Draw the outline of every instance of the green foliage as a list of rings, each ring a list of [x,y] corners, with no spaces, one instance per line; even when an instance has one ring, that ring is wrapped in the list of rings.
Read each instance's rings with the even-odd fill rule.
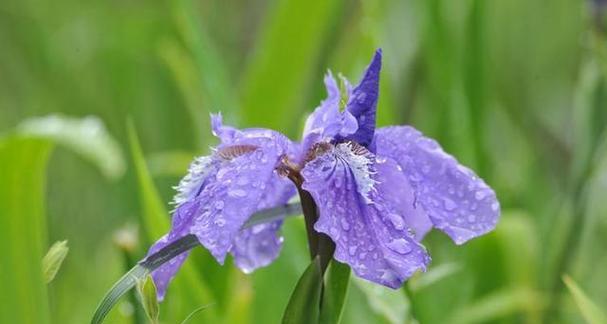
[[[591,324],[607,323],[607,315],[590,299],[571,277],[564,275],[563,280],[572,296],[574,300],[576,305],[586,321]]]
[[[302,275],[294,289],[288,304],[284,312],[282,322],[284,324],[295,324],[318,323],[320,312],[320,304],[321,292],[323,285],[322,276],[320,266],[320,259],[317,257],[311,262]]]
[[[326,272],[324,280],[325,286],[321,306],[321,310],[319,318],[319,323],[326,324],[335,324],[339,323],[343,312],[344,304],[346,299],[350,278],[350,268],[348,265],[332,260]]]
[[[342,323],[385,323],[417,320],[422,323],[474,322],[505,323],[578,323],[585,319],[561,280],[566,272],[599,309],[607,309],[605,238],[607,231],[606,177],[607,171],[607,50],[605,33],[597,28],[598,11],[591,11],[591,1],[579,1],[473,0],[304,1],[294,0],[132,2],[59,0],[51,2],[9,0],[0,2],[0,112],[0,184],[0,323],[87,323],[101,296],[170,226],[168,203],[192,156],[209,153],[208,146],[217,142],[210,133],[208,113],[222,111],[227,122],[242,127],[272,126],[294,137],[301,133],[301,122],[326,94],[320,81],[328,68],[356,82],[376,46],[385,51],[378,117],[380,125],[409,123],[438,140],[448,151],[480,174],[496,190],[504,211],[496,232],[458,247],[440,233],[431,233],[423,242],[434,259],[426,272],[412,277],[405,294],[353,280],[346,294],[343,276],[325,276],[326,291],[320,314],[344,297]],[[283,250],[277,262],[250,275],[239,274],[229,259],[223,268],[203,249],[195,249],[169,289],[159,315],[162,323],[178,323],[200,305],[208,306],[189,322],[228,323],[278,323],[301,272],[309,263],[301,218],[285,220]],[[42,260],[50,242],[69,239],[70,253],[51,285],[45,285]],[[140,245],[132,250],[130,264],[111,242],[114,231],[129,223],[140,227]],[[122,298],[108,315],[108,323],[127,324],[137,319],[130,310],[137,306]],[[47,166],[52,141],[59,146]],[[133,159],[125,160],[121,152],[130,152]],[[129,115],[133,126],[123,127]]]
[[[157,298],[157,294],[156,287],[152,278],[149,274],[145,278],[137,282],[137,290],[144,310],[148,318],[152,324],[157,324],[159,319],[159,304]]]
[[[44,257],[42,261],[43,273],[45,280],[47,284],[51,282],[55,277],[67,255],[69,251],[69,249],[67,245],[67,241],[58,241],[53,244],[48,251]]]
[[[40,202],[44,201],[45,176],[47,160],[52,147],[48,141],[37,139],[24,139],[16,137],[5,137],[0,140],[0,206],[0,245],[4,247],[0,260],[0,282],[3,292],[0,296],[0,323],[50,323],[49,308],[45,278],[42,269],[42,262],[46,239],[46,221],[43,206]]]

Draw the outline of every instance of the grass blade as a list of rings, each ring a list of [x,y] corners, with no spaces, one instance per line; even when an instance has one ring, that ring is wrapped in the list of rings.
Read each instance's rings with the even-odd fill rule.
[[[577,284],[572,278],[567,275],[563,275],[562,279],[572,296],[574,301],[581,313],[583,317],[588,323],[592,324],[596,324],[607,323],[607,316],[586,294]]]
[[[0,211],[0,244],[3,248],[0,264],[0,286],[5,294],[0,294],[0,323],[49,323],[49,307],[47,297],[47,290],[42,271],[42,261],[47,232],[44,210],[45,176],[47,161],[52,146],[48,141],[37,139],[25,139],[14,137],[0,139]]]

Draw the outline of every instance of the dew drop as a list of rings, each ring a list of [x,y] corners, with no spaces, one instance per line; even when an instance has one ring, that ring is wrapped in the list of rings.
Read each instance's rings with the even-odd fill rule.
[[[219,200],[214,203],[214,207],[219,210],[223,209],[224,205],[224,202],[220,200]]]
[[[356,252],[357,248],[357,246],[350,246],[348,249],[348,253],[352,256],[354,256]]]
[[[233,189],[228,191],[228,195],[232,197],[246,197],[247,195],[246,191],[245,191],[241,189]]]
[[[240,177],[237,181],[236,183],[241,186],[247,185],[249,183],[249,179],[245,177]]]
[[[457,204],[452,200],[448,198],[443,198],[443,202],[445,210],[450,211],[452,211],[456,209],[457,208]]]
[[[487,192],[480,190],[475,193],[475,198],[480,201],[480,200],[484,199],[487,195]]]
[[[476,221],[476,216],[472,214],[470,214],[469,216],[468,214],[467,220],[468,218],[468,222],[472,223]]]
[[[219,227],[223,227],[225,224],[225,220],[221,218],[219,218],[215,220],[214,223],[216,225]]]
[[[387,244],[387,247],[392,250],[396,252],[401,254],[405,254],[409,253],[412,249],[409,242],[408,242],[404,239],[396,239]]]
[[[400,230],[404,229],[405,225],[404,221],[400,215],[393,213],[387,214],[390,221],[395,228],[395,229]]]
[[[348,221],[344,218],[342,218],[341,221],[341,226],[343,230],[348,231],[350,229],[350,225]]]
[[[499,208],[499,204],[496,202],[494,202],[491,206],[491,207],[493,211],[497,211]]]

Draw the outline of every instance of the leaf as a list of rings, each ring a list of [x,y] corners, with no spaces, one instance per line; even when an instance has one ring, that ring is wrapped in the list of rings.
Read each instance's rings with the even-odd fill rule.
[[[137,281],[137,290],[139,294],[142,305],[149,320],[154,324],[158,324],[159,312],[159,304],[158,304],[156,287],[152,278],[149,274],[144,279]]]
[[[301,276],[291,296],[288,304],[284,312],[282,322],[284,324],[309,324],[318,323],[319,313],[320,298],[322,286],[322,281],[320,265],[320,259],[316,257]]]
[[[38,323],[45,324],[50,322],[47,289],[42,270],[42,262],[47,232],[44,210],[45,174],[48,157],[52,147],[48,140],[36,139],[26,139],[11,136],[0,139],[0,186],[0,244],[3,248],[0,260],[0,286],[3,292],[0,302],[0,323]]]
[[[56,275],[69,251],[67,244],[67,240],[59,241],[53,244],[47,253],[44,257],[42,262],[43,270],[44,277],[47,284],[53,280]]]
[[[335,324],[339,323],[343,312],[343,308],[348,290],[351,269],[348,265],[338,262],[332,259],[325,276],[325,286],[320,316],[320,323],[325,324]]]
[[[402,323],[404,319],[408,316],[410,307],[409,302],[402,292],[394,290],[357,278],[353,281],[356,285],[365,295],[369,304],[376,314],[380,315],[385,318],[388,322],[393,324]]]
[[[126,167],[124,159],[118,143],[114,139],[108,132],[101,120],[94,116],[90,116],[82,118],[74,118],[57,115],[49,115],[51,116],[39,117],[27,119],[19,124],[16,129],[16,133],[22,136],[49,139],[58,144],[62,145],[78,154],[98,167],[105,176],[111,179],[116,179],[120,177],[124,174]]]
[[[200,244],[194,235],[187,235],[168,245],[140,262],[122,277],[106,294],[98,306],[91,321],[92,324],[102,323],[108,312],[113,308],[120,298],[140,281],[160,266],[186,251],[187,251]]]
[[[328,0],[286,1],[282,0],[271,3],[275,4],[268,14],[260,31],[260,39],[255,43],[256,47],[247,66],[242,82],[242,112],[248,124],[286,130],[293,128],[284,125],[293,125],[293,120],[297,120],[301,111],[307,86],[311,79],[321,80],[313,67],[319,64],[321,52],[324,44],[337,29],[335,23],[339,17],[339,10],[343,4],[343,0]]]
[[[201,306],[196,309],[189,314],[188,315],[181,323],[181,324],[185,324],[189,322],[195,315],[209,307],[211,305],[203,305],[205,306]]]
[[[563,275],[562,279],[571,294],[576,305],[580,311],[582,315],[587,322],[591,324],[598,324],[607,323],[607,316],[586,294],[571,277],[567,275]]]

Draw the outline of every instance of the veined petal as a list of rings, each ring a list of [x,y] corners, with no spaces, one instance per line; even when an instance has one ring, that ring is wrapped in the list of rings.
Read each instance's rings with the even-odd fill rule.
[[[268,223],[256,225],[247,229],[241,230],[235,239],[232,248],[229,250],[234,257],[235,264],[246,273],[249,273],[260,267],[268,265],[278,256],[282,246],[283,239],[278,233],[283,221],[277,221]],[[296,189],[292,182],[287,179],[280,176],[275,173],[273,178],[263,190],[261,201],[257,208],[257,211],[285,204],[296,194]]]
[[[318,206],[319,218],[315,225],[317,231],[327,234],[336,243],[335,260],[349,264],[357,275],[368,280],[393,288],[398,288],[408,278],[419,269],[424,269],[430,260],[425,250],[414,238],[403,213],[414,212],[414,206],[390,200],[391,195],[384,196],[384,192],[392,189],[390,183],[381,183],[394,173],[390,168],[397,168],[396,164],[387,162],[375,163],[375,156],[360,145],[349,143],[341,143],[332,149],[308,162],[301,173],[304,179],[303,188],[311,194]],[[369,188],[369,180],[373,184]],[[382,175],[385,170],[386,176]]]
[[[173,214],[171,231],[153,244],[147,255],[152,255],[176,240],[190,233],[190,225],[193,218],[198,212],[199,202],[195,201],[188,201],[183,203],[177,208]],[[163,301],[167,287],[169,283],[175,275],[187,257],[190,252],[185,252],[174,258],[169,262],[162,265],[151,274],[157,287],[158,300]]]
[[[356,132],[346,138],[354,141],[366,147],[370,147],[373,141],[376,121],[376,111],[379,92],[379,80],[382,58],[382,51],[378,48],[371,62],[367,68],[361,81],[353,90],[346,108],[356,119],[358,124],[358,128]]]
[[[242,231],[241,227],[255,211],[287,202],[295,191],[294,186],[278,176],[274,169],[281,157],[294,149],[291,142],[281,134],[268,130],[238,130],[221,124],[221,117],[217,116],[213,121],[214,131],[223,141],[211,156],[197,158],[191,165],[187,174],[177,188],[177,194],[174,201],[177,206],[173,214],[171,231],[154,244],[149,253],[153,253],[174,241],[188,234],[194,234],[221,264],[229,250],[235,255],[236,262],[243,270],[248,271],[269,263],[279,254],[282,239],[275,235],[281,223],[264,224]],[[186,252],[153,272],[153,276],[158,288],[159,299],[163,298],[167,285],[186,258]]]
[[[327,89],[328,96],[314,112],[309,116],[304,127],[303,142],[303,147],[305,151],[315,143],[330,140],[338,136],[344,137],[356,132],[358,125],[356,120],[349,111],[340,111],[340,103],[341,97],[339,88],[330,70],[325,77],[324,81]]]
[[[454,157],[444,152],[437,142],[422,135],[422,133],[410,126],[396,126],[378,129],[375,138],[377,154],[390,157],[396,160],[399,164],[415,190],[417,197],[417,202],[424,208],[434,225],[449,235],[456,244],[461,244],[473,238],[486,233],[494,229],[499,218],[500,207],[494,191],[468,168],[459,164]]]

